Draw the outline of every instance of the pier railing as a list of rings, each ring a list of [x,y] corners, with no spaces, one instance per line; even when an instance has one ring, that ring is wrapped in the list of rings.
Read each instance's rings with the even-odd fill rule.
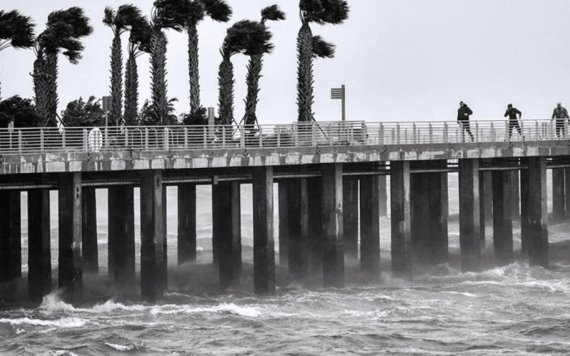
[[[264,125],[256,126],[148,126],[87,128],[83,127],[49,128],[0,128],[0,155],[62,152],[139,151],[204,150],[324,146],[353,145],[396,145],[480,143],[487,143],[509,141],[533,141],[566,140],[569,136],[567,124],[557,129],[556,124],[549,120],[526,120],[521,122],[521,135],[515,127],[510,138],[508,121],[471,121],[469,127],[472,137],[463,126],[454,121],[444,122],[383,122],[345,121]]]

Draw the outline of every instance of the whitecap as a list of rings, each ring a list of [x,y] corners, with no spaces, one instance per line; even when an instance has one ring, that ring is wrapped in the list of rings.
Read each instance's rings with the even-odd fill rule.
[[[106,342],[103,344],[117,351],[124,352],[133,351],[138,349],[138,346],[133,344],[124,345],[109,343],[110,342]]]
[[[22,325],[43,326],[61,328],[77,328],[82,327],[86,325],[88,321],[84,319],[73,317],[64,318],[51,320],[35,319],[24,317],[26,318],[20,318],[10,319],[4,318],[0,319],[0,324],[4,323],[14,325]]]
[[[118,310],[123,311],[142,311],[146,309],[146,307],[142,305],[126,305],[110,300],[102,304],[94,305],[91,309],[83,309],[87,312],[102,313],[107,313]]]

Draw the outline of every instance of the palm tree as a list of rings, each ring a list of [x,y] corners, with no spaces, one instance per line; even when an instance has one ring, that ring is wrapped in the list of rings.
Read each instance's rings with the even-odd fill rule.
[[[187,18],[185,26],[188,34],[189,77],[190,85],[190,115],[195,115],[201,109],[200,102],[199,67],[198,41],[199,42],[197,27],[198,23],[207,15],[214,20],[220,22],[228,22],[233,12],[225,0],[187,0]]]
[[[253,125],[257,122],[256,109],[258,101],[259,85],[259,81],[261,77],[262,63],[263,65],[262,58],[265,52],[256,55],[252,55],[248,64],[247,71],[247,76],[246,80],[247,84],[247,94],[245,102],[245,112],[244,121],[245,125]],[[261,24],[265,26],[266,21],[277,21],[285,19],[285,13],[276,5],[265,7],[261,12]]]
[[[298,82],[297,87],[298,121],[307,122],[313,120],[312,104],[314,100],[313,91],[313,58],[322,54],[329,54],[324,57],[330,57],[334,55],[333,46],[327,43],[319,37],[314,37],[310,25],[311,23],[324,24],[340,24],[346,20],[348,16],[349,8],[346,0],[300,0],[300,17],[302,25],[298,34],[297,42],[298,60]],[[318,43],[321,46],[315,52],[314,43]],[[327,48],[325,52],[320,52],[323,48]]]
[[[120,125],[124,123],[121,116],[122,106],[122,50],[121,35],[129,30],[130,25],[142,17],[141,11],[133,5],[121,5],[116,12],[110,7],[105,7],[104,14],[103,23],[112,29],[114,36],[112,44],[111,59],[111,97],[110,122],[115,125]]]
[[[128,49],[129,55],[126,65],[125,94],[124,120],[126,125],[130,126],[138,124],[137,116],[138,110],[138,77],[137,58],[144,53],[149,53],[152,30],[146,18],[142,17],[131,24],[130,29],[129,45]]]
[[[24,16],[15,10],[7,12],[0,10],[0,51],[12,47],[17,49],[20,48],[29,48],[33,46],[34,42],[34,26],[35,26],[30,17]]]
[[[166,50],[167,40],[163,30],[168,29],[172,29],[179,32],[183,30],[186,21],[185,14],[186,7],[185,0],[155,0],[151,18],[152,34],[150,43],[151,65],[151,75],[152,79],[151,90],[151,94],[153,109],[153,113],[158,116],[156,122],[163,124],[168,116],[168,103],[167,92],[166,69]]]
[[[218,124],[227,125],[231,125],[234,120],[233,112],[234,92],[234,82],[233,65],[230,58],[235,54],[242,53],[249,56],[257,55],[271,51],[273,46],[270,42],[272,35],[265,26],[258,22],[243,20],[236,23],[227,30],[227,34],[224,40],[223,45],[220,51],[223,59],[220,65],[218,74],[219,86],[219,106],[218,113],[219,115]]]
[[[37,58],[34,64],[34,77],[36,82],[34,86],[38,109],[41,115],[46,118],[45,124],[52,124],[56,123],[57,109],[58,100],[57,93],[58,55],[62,49],[64,54],[72,64],[77,64],[81,57],[81,53],[84,48],[80,40],[83,37],[92,33],[93,29],[89,24],[89,20],[84,14],[83,9],[76,7],[72,7],[66,10],[53,11],[48,17],[47,27],[45,31],[40,34],[37,39],[36,50]]]

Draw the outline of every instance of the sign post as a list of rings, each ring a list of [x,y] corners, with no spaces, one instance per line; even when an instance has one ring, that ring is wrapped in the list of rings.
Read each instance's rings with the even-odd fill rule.
[[[342,121],[346,121],[346,108],[345,97],[346,99],[345,90],[345,86],[344,84],[339,88],[332,88],[331,91],[331,99],[336,100],[340,99],[341,101],[342,99]]]

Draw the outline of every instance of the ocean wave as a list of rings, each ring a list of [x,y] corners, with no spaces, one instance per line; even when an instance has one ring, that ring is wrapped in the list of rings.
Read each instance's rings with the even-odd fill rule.
[[[132,344],[123,345],[111,343],[109,342],[104,342],[104,345],[108,346],[110,348],[120,352],[127,352],[140,350],[142,347],[142,345]]]
[[[182,313],[189,314],[212,313],[231,314],[245,317],[254,318],[260,317],[262,313],[259,309],[248,306],[239,306],[233,303],[224,303],[209,307],[196,307],[185,305],[164,305],[151,308],[151,314],[156,315],[163,314],[177,314]]]
[[[69,317],[58,319],[51,320],[35,319],[25,317],[23,318],[8,319],[4,318],[0,319],[0,324],[21,325],[44,326],[48,327],[65,328],[79,328],[85,326],[88,322],[87,320],[80,318],[73,317]]]

